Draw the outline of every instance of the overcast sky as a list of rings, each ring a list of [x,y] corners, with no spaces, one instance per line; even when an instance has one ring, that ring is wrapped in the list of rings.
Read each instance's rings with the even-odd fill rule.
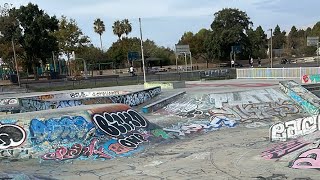
[[[138,18],[142,17],[143,39],[148,38],[155,41],[158,45],[173,48],[185,31],[189,31],[196,32],[202,28],[210,28],[214,13],[224,8],[237,8],[246,12],[253,22],[255,27],[261,25],[266,30],[275,27],[278,23],[282,30],[289,30],[294,24],[298,28],[303,28],[311,26],[320,20],[320,14],[318,10],[320,6],[320,0],[307,0],[303,1],[299,0],[0,0],[1,4],[10,3],[17,7],[21,5],[25,5],[29,2],[37,4],[50,15],[55,15],[60,18],[61,14],[74,19],[75,19],[84,33],[90,37],[94,45],[99,47],[99,35],[93,32],[93,20],[100,17],[104,22],[106,26],[106,31],[103,35],[103,44],[104,48],[108,48],[117,38],[112,32],[112,25],[115,20],[120,20],[126,18],[132,23],[133,31],[129,36],[134,37],[139,36],[139,29]]]

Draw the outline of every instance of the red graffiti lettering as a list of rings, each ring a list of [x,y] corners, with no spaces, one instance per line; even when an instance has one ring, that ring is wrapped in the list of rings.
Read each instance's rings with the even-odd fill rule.
[[[93,139],[88,146],[83,148],[84,147],[80,144],[75,144],[69,149],[65,147],[60,147],[55,150],[55,152],[44,154],[41,158],[44,160],[61,160],[59,161],[74,159],[81,157],[79,156],[84,156],[88,158],[92,156],[97,156],[97,158],[111,159],[111,156],[107,154],[104,153],[104,151],[103,147],[101,147],[97,150],[95,150],[95,147],[98,141],[97,139]]]
[[[123,146],[119,143],[114,143],[116,144],[112,144],[107,148],[110,150],[116,153],[117,155],[126,153],[132,150],[132,149],[125,146]]]

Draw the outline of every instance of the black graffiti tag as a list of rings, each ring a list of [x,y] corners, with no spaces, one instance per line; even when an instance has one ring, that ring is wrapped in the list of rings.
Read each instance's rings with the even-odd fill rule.
[[[111,113],[103,113],[103,115],[97,114],[93,115],[93,119],[94,123],[98,126],[98,128],[108,135],[115,137],[117,137],[121,135],[121,134],[125,134],[129,132],[133,131],[138,127],[147,127],[148,124],[146,119],[140,115],[135,111],[131,109],[128,110],[123,112]]]
[[[23,128],[20,127],[16,125],[8,124],[4,125],[0,124],[0,149],[8,149],[19,146],[25,141],[26,137],[26,133]]]
[[[143,137],[142,135],[135,133],[134,134],[127,137],[123,139],[119,139],[118,141],[121,145],[131,148],[137,148],[139,144],[145,141],[146,141]]]

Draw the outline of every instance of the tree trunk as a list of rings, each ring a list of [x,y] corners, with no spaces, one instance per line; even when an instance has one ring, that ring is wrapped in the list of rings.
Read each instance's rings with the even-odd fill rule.
[[[100,36],[100,41],[101,47],[101,51],[103,51],[102,42],[101,34],[99,34]]]
[[[38,81],[39,79],[37,68],[35,64],[32,65],[34,76],[34,80]]]

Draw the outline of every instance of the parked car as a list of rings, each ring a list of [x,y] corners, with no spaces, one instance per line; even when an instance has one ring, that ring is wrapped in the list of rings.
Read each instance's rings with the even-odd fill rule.
[[[167,72],[168,70],[164,68],[159,68],[159,72]]]

